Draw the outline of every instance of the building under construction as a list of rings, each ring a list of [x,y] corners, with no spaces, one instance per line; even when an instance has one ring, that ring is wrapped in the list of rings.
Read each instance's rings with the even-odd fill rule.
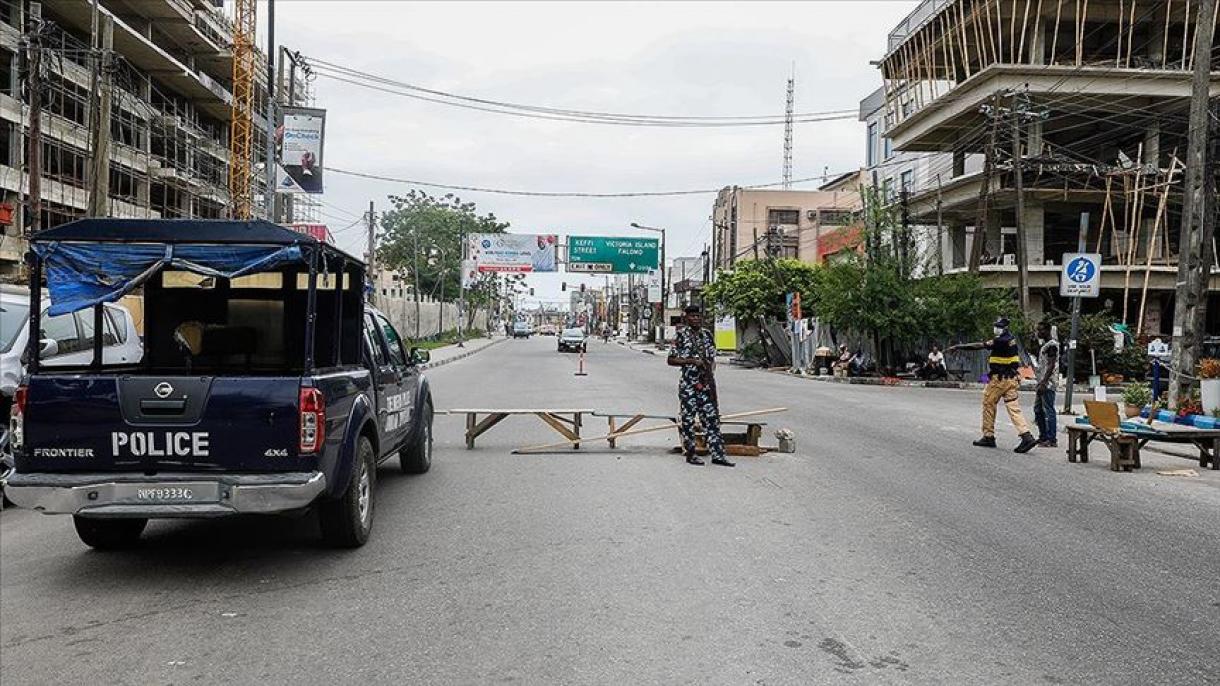
[[[902,174],[903,201],[911,221],[925,226],[945,272],[967,270],[974,261],[990,284],[1017,287],[1018,263],[1024,253],[1033,310],[1057,308],[1058,274],[1064,253],[1076,252],[1082,213],[1088,212],[1087,250],[1104,254],[1100,306],[1106,306],[1143,334],[1170,332],[1177,261],[1196,8],[1190,0],[925,0],[889,35],[887,52],[879,62],[884,88],[862,107],[862,119],[876,115],[887,152],[873,163],[875,177]],[[1220,322],[1213,295],[1208,323]],[[1212,49],[1213,73],[1220,69],[1220,55]],[[975,244],[976,226],[985,240]]]
[[[97,142],[90,111],[99,79],[110,78],[111,90],[108,193],[104,214],[125,218],[219,218],[229,213],[229,155],[233,98],[234,26],[218,2],[207,0],[43,0],[41,29],[35,27],[27,0],[0,0],[0,179],[0,219],[4,229],[0,250],[0,277],[14,276],[25,244],[20,238],[32,218],[23,208],[30,187],[27,156],[31,88],[41,88],[42,227],[51,227],[87,213],[92,155]],[[263,194],[261,164],[266,138],[266,57],[256,50],[254,64],[251,177],[254,198]],[[293,88],[276,88],[297,106],[311,103],[310,84],[289,64],[289,73],[279,70],[285,86],[291,79]],[[36,30],[42,64],[39,79],[29,74],[27,45]],[[104,61],[97,27],[112,18],[113,58]],[[296,220],[310,221],[316,208],[309,200],[297,202]]]

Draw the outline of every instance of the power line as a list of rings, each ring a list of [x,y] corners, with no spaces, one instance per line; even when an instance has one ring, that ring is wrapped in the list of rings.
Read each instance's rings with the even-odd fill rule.
[[[730,127],[786,124],[786,117],[782,115],[736,116],[708,116],[642,115],[536,106],[453,94],[371,74],[311,57],[313,72],[319,76],[386,93],[454,107],[527,118],[627,126],[690,127]],[[857,118],[857,109],[842,109],[793,115],[795,123],[807,123]]]
[[[340,169],[332,167],[327,170],[332,173],[367,179],[450,190],[488,193],[493,194],[534,197],[618,198],[682,196],[719,193],[722,188],[656,191],[601,192],[556,191],[538,191],[506,189],[448,184],[408,179],[378,174]],[[784,181],[737,186],[746,189],[755,189],[782,186]],[[793,179],[790,183],[805,183],[823,180],[823,175]],[[831,175],[837,176],[847,172],[838,172]],[[929,157],[939,153],[929,153]],[[905,163],[910,160],[901,160]]]

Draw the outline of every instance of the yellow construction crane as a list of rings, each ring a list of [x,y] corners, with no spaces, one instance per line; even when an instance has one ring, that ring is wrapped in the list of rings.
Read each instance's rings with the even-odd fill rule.
[[[256,0],[234,0],[233,65],[233,91],[229,154],[229,185],[232,219],[250,220],[253,215],[253,117],[255,103],[256,55],[255,41],[256,35]]]

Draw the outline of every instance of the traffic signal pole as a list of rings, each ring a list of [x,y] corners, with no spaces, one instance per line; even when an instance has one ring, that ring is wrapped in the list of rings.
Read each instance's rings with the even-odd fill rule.
[[[1072,312],[1068,350],[1068,375],[1064,398],[1065,402],[1062,414],[1069,415],[1074,414],[1073,405],[1073,398],[1076,350],[1080,316],[1081,302],[1081,296],[1073,296],[1072,301]],[[1082,253],[1086,251],[1086,240],[1089,221],[1089,212],[1081,212],[1077,252]]]

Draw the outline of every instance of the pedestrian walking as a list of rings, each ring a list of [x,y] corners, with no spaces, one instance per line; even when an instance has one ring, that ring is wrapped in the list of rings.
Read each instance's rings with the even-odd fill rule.
[[[1019,372],[1020,358],[1016,341],[1009,330],[1010,321],[1006,318],[1000,318],[993,325],[994,338],[986,341],[952,346],[948,350],[989,350],[989,380],[984,390],[982,412],[982,437],[972,443],[976,446],[996,448],[995,431],[996,406],[1002,400],[1005,404],[1009,417],[1021,440],[1014,452],[1026,453],[1039,443],[1031,433],[1022,412],[1019,399]]]
[[[688,464],[703,465],[704,461],[696,455],[695,422],[697,417],[703,428],[705,441],[713,464],[731,467],[735,464],[727,459],[721,432],[717,393],[714,376],[715,362],[715,346],[711,335],[702,325],[702,312],[699,306],[691,305],[684,310],[684,327],[679,330],[667,361],[669,366],[681,367],[678,394],[680,407],[680,422],[679,427],[683,450]]]
[[[1036,330],[1039,346],[1036,374],[1036,385],[1035,422],[1039,430],[1038,447],[1057,448],[1057,418],[1055,409],[1056,393],[1060,374],[1059,370],[1060,348],[1055,327],[1044,321],[1039,323]]]

